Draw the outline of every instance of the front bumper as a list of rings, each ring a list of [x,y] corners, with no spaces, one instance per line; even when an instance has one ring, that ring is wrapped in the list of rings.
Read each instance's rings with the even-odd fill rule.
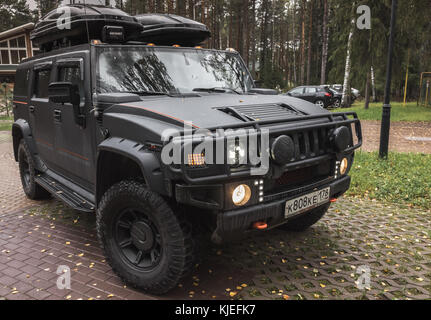
[[[287,222],[284,216],[285,205],[286,201],[302,196],[314,191],[314,189],[307,189],[302,193],[282,199],[268,203],[257,205],[242,209],[232,211],[220,212],[217,215],[217,225],[212,237],[213,242],[220,243],[226,240],[235,238],[235,236],[253,230],[252,226],[254,222],[263,221],[267,223],[269,229]],[[351,180],[350,176],[346,176],[327,184],[319,186],[319,190],[330,186],[330,198],[336,198],[341,196],[349,189]]]

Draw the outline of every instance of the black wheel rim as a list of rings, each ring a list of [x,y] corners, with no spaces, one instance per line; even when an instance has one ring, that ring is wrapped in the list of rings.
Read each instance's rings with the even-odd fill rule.
[[[148,216],[140,210],[136,209],[126,209],[119,214],[114,226],[115,230],[115,240],[119,250],[126,262],[134,267],[144,271],[152,270],[158,265],[162,256],[162,249],[161,236],[158,229]]]
[[[24,186],[27,187],[29,186],[31,177],[30,171],[30,167],[26,156],[23,156],[20,164],[21,168],[21,173],[23,180]]]

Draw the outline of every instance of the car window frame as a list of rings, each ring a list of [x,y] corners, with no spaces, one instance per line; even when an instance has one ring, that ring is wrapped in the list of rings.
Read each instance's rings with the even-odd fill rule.
[[[52,82],[53,70],[53,62],[51,61],[47,61],[35,64],[34,65],[32,69],[32,74],[31,99],[35,99],[44,101],[48,101],[49,99],[49,95],[46,97],[40,97],[36,95],[36,91],[38,84],[37,78],[39,73],[39,72],[48,70],[49,72],[49,78],[47,83],[47,87]]]

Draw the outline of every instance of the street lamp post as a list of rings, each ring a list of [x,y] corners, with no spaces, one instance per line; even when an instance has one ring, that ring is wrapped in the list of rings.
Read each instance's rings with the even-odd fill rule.
[[[390,102],[392,71],[393,49],[395,33],[396,18],[397,4],[398,0],[392,0],[391,17],[390,32],[388,53],[387,70],[387,75],[382,116],[379,154],[380,158],[387,158],[388,153],[390,126],[391,107]]]

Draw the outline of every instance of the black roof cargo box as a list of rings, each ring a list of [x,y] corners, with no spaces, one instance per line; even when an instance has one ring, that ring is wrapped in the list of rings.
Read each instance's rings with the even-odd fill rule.
[[[93,5],[74,4],[66,6],[70,9],[70,28],[59,29],[57,25],[57,21],[65,12],[55,9],[47,14],[43,19],[36,24],[35,28],[31,34],[31,39],[35,45],[40,46],[42,50],[46,51],[60,47],[88,43],[88,40],[97,39],[104,39],[102,32],[105,26],[123,27],[126,41],[128,35],[140,33],[144,27],[133,17],[118,9],[103,6]],[[86,36],[88,31],[89,39]]]
[[[157,45],[172,45],[176,44],[184,46],[195,46],[200,44],[211,36],[211,33],[206,25],[183,17],[171,14],[141,14],[134,17],[143,25],[143,31],[135,35],[131,36],[131,40],[153,43]]]

